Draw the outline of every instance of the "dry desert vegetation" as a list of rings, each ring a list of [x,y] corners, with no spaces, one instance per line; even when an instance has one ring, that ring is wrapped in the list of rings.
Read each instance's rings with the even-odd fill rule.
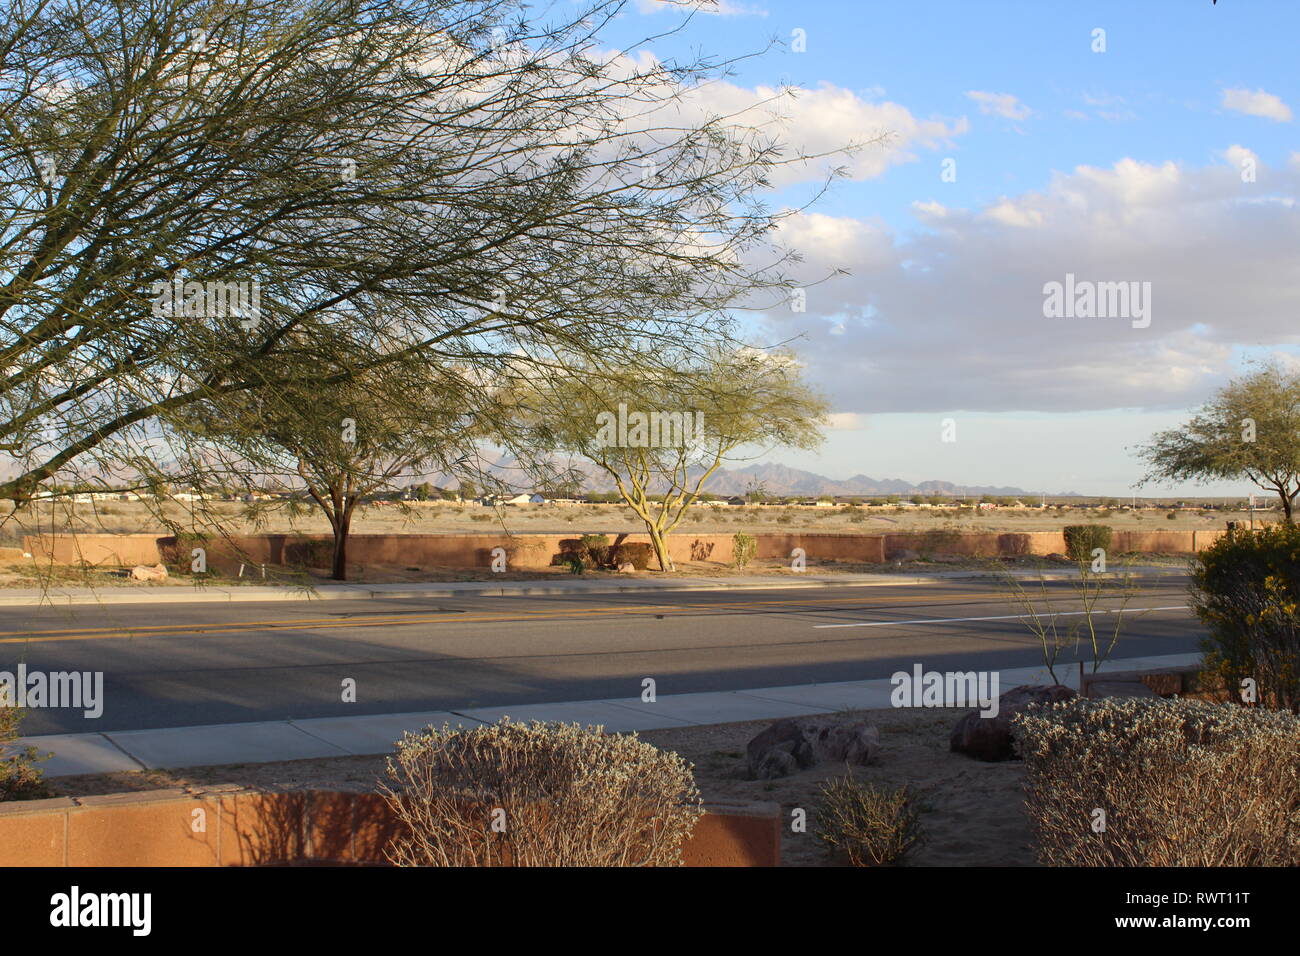
[[[1154,507],[1127,508],[1061,507],[994,508],[907,508],[891,506],[844,506],[826,507],[764,505],[696,506],[687,512],[677,533],[793,532],[870,534],[943,530],[983,532],[1052,531],[1070,524],[1101,522],[1117,530],[1178,531],[1221,529],[1228,520],[1249,521],[1249,513],[1219,509]],[[555,533],[633,533],[644,529],[631,510],[620,504],[505,506],[500,508],[445,502],[380,502],[358,510],[352,533]],[[164,533],[157,507],[139,502],[62,502],[29,504],[0,514],[0,545],[16,545],[23,535],[49,531],[95,533]],[[219,521],[230,533],[328,533],[329,525],[317,509],[299,506],[294,513],[281,503],[212,502],[205,505],[206,517],[182,503],[167,503],[161,516],[183,529],[201,529]],[[1256,521],[1267,519],[1268,512],[1257,512]]]
[[[948,750],[948,735],[963,710],[938,708],[845,712],[838,716],[867,718],[880,729],[882,748],[879,758],[867,766],[852,768],[857,778],[891,790],[906,785],[917,797],[924,841],[903,860],[906,866],[1035,865],[1021,787],[1024,771],[1020,762],[985,763]],[[640,738],[662,749],[677,752],[694,765],[694,775],[705,801],[767,801],[780,805],[783,822],[782,864],[786,866],[823,866],[836,864],[815,835],[815,810],[821,781],[846,773],[843,765],[823,764],[784,778],[767,781],[746,779],[746,743],[773,722],[767,720],[641,732]],[[55,778],[49,784],[55,796],[72,796],[139,791],[199,785],[234,784],[283,790],[308,789],[371,791],[383,772],[385,757],[367,756]],[[789,827],[792,809],[808,810],[808,832],[794,834]]]

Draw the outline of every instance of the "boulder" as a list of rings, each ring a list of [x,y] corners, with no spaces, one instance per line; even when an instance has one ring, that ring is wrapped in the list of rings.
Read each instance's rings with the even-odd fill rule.
[[[166,567],[161,563],[152,567],[140,565],[133,568],[129,576],[134,580],[145,581],[163,581],[168,579],[168,573]]]
[[[634,573],[636,570],[635,565],[630,562],[623,562],[617,565],[617,573]]]
[[[748,766],[751,779],[767,779],[786,776],[821,762],[832,761],[839,763],[866,764],[878,754],[880,747],[880,736],[877,728],[863,720],[839,718],[832,716],[783,718],[769,726],[750,741],[747,747]]]
[[[1033,703],[1052,703],[1068,701],[1077,696],[1073,690],[1063,685],[1022,685],[1000,695],[998,712],[995,716],[982,717],[979,710],[972,710],[959,719],[950,736],[950,750],[967,754],[980,760],[997,761],[1015,758],[1011,728],[1011,718]]]

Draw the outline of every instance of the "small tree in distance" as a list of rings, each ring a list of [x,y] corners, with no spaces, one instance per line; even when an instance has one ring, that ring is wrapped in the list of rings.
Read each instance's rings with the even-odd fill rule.
[[[717,347],[701,355],[646,356],[637,364],[616,369],[594,368],[563,374],[540,383],[533,379],[518,386],[518,400],[531,420],[526,443],[536,455],[563,453],[584,457],[614,482],[619,497],[643,522],[662,571],[674,570],[666,539],[701,495],[709,478],[744,448],[765,449],[774,446],[810,448],[818,443],[827,405],[803,383],[798,367],[785,353]],[[691,434],[655,435],[640,427],[652,414],[692,421]]]
[[[369,497],[394,487],[399,478],[411,474],[450,473],[473,455],[476,434],[468,387],[454,372],[421,361],[369,370],[354,381],[316,387],[254,391],[219,408],[203,406],[190,416],[189,424],[196,436],[225,452],[233,452],[249,475],[261,474],[265,486],[308,496],[327,518],[333,535],[331,575],[334,580],[347,580],[347,544],[355,512]]]
[[[1254,373],[1225,385],[1185,426],[1156,433],[1148,444],[1139,447],[1138,454],[1150,466],[1142,484],[1153,481],[1218,480],[1246,479],[1278,495],[1286,522],[1292,522],[1293,501],[1300,490],[1300,375],[1288,373],[1275,365],[1265,365]]]

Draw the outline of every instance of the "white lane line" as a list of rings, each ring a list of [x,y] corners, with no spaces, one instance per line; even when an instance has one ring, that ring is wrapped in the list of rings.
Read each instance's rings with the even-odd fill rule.
[[[1032,619],[1034,615],[1023,614],[1018,615],[953,618],[924,619],[904,621],[883,621],[814,625],[814,629],[892,626],[1004,620],[1019,620]],[[1187,610],[1189,606],[1167,606],[1163,607],[1115,609],[1109,611],[1101,610],[1092,613],[1136,613],[1152,611],[1177,610]],[[1036,616],[1041,619],[1062,616],[1072,616],[1085,615],[1086,611],[1045,613]]]

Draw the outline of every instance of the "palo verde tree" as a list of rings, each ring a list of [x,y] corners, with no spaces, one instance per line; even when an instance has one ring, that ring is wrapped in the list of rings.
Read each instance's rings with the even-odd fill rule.
[[[21,501],[71,469],[99,470],[129,460],[134,471],[168,468],[167,481],[221,483],[207,465],[156,445],[188,424],[187,409],[269,388],[291,398],[354,380],[363,371],[410,359],[481,369],[539,361],[557,350],[612,358],[639,337],[679,346],[715,333],[736,301],[764,291],[784,300],[792,285],[779,274],[790,253],[769,244],[777,219],[760,200],[776,167],[809,159],[784,146],[765,108],[719,116],[680,102],[727,63],[660,61],[635,43],[612,55],[601,33],[625,5],[619,0],[595,0],[534,10],[522,0],[10,0],[0,8],[0,459],[0,497]]]
[[[587,460],[614,483],[619,497],[644,524],[662,571],[674,570],[666,539],[701,495],[708,481],[724,464],[777,447],[810,448],[819,444],[828,405],[803,382],[800,368],[789,354],[718,344],[698,353],[641,353],[631,365],[619,368],[589,367],[521,385],[520,403],[532,424],[529,445],[534,452],[575,455]]]
[[[1225,385],[1185,426],[1157,433],[1150,442],[1137,450],[1150,466],[1143,483],[1155,480],[1228,480],[1244,478],[1278,495],[1286,522],[1292,522],[1294,498],[1300,491],[1300,375],[1288,373],[1276,365],[1264,365],[1254,372]]]
[[[457,473],[476,458],[475,442],[481,435],[478,415],[488,415],[487,406],[476,400],[485,390],[473,388],[462,369],[447,369],[420,362],[405,362],[377,367],[347,381],[313,389],[305,386],[252,390],[219,404],[203,403],[189,408],[185,423],[190,441],[204,444],[205,461],[223,461],[259,487],[307,496],[328,520],[333,536],[331,568],[334,580],[347,580],[347,544],[354,516],[370,497],[394,488],[398,480]]]

